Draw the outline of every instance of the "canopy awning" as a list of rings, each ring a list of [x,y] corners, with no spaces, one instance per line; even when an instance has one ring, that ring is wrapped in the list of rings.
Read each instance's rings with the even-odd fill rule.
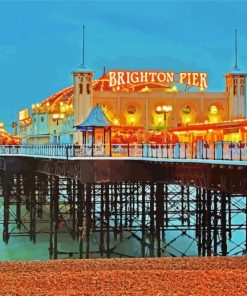
[[[75,126],[77,130],[89,130],[93,128],[100,127],[108,127],[112,126],[112,124],[110,120],[107,117],[101,107],[97,105],[98,106],[94,107],[84,122],[83,122],[79,125]]]

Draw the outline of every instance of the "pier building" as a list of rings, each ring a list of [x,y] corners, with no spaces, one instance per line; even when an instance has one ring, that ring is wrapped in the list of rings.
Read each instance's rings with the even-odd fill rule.
[[[102,76],[98,79],[93,78],[94,72],[83,65],[72,73],[74,84],[59,91],[39,103],[33,104],[31,109],[24,109],[19,112],[19,119],[20,133],[23,143],[35,144],[60,143],[82,143],[81,133],[77,132],[74,127],[80,124],[86,119],[93,107],[99,105],[113,126],[118,127],[112,135],[112,140],[116,142],[128,143],[141,141],[160,142],[167,140],[175,141],[210,140],[246,141],[247,124],[246,119],[246,73],[235,67],[225,75],[226,83],[226,91],[218,92],[205,91],[207,86],[207,77],[205,73],[170,73],[170,78],[164,78],[166,73],[155,71],[108,71],[104,70]],[[202,82],[194,77],[204,77]],[[183,78],[185,74],[190,78]],[[153,78],[159,76],[159,80]],[[194,85],[197,80],[198,86]],[[188,134],[188,130],[193,131]]]

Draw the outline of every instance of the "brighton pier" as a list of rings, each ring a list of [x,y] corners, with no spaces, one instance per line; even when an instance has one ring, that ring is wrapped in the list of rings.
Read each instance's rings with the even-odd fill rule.
[[[1,130],[0,163],[3,204],[3,239],[6,244],[15,236],[28,236],[34,244],[42,233],[49,234],[49,257],[54,259],[70,257],[79,258],[106,257],[203,256],[246,255],[247,241],[247,130],[246,73],[238,68],[237,63],[226,75],[226,88],[224,92],[203,92],[207,85],[205,73],[181,72],[180,79],[184,87],[178,86],[170,78],[165,81],[145,81],[153,72],[142,76],[142,81],[133,81],[137,72],[127,75],[125,71],[117,78],[105,70],[99,79],[93,80],[94,72],[85,66],[84,62],[73,74],[74,85],[61,90],[39,103],[34,103],[31,108],[20,110],[18,126],[18,136],[11,137]],[[63,250],[63,238],[66,233],[78,245],[77,249]],[[199,87],[199,91],[189,91],[193,84]]]

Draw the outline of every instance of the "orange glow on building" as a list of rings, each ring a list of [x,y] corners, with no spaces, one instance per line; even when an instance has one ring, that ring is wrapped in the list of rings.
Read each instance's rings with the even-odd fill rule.
[[[242,71],[238,74],[236,69],[226,75],[226,92],[203,92],[208,87],[207,74],[203,72],[182,72],[178,73],[165,71],[125,71],[117,70],[106,72],[105,68],[102,76],[98,79],[93,79],[94,72],[86,68],[73,72],[74,80],[74,85],[66,88],[52,95],[42,102],[33,104],[31,112],[29,116],[22,110],[19,115],[19,121],[21,129],[21,137],[29,143],[45,143],[56,142],[70,141],[81,143],[81,133],[75,131],[74,126],[77,126],[86,119],[90,111],[96,106],[100,106],[106,116],[115,128],[112,131],[111,139],[113,143],[133,143],[150,142],[159,143],[181,141],[189,142],[197,140],[224,141],[246,141],[246,122],[243,127],[241,122],[234,123],[233,120],[247,118],[246,111],[246,95],[241,87],[246,83],[246,76]],[[101,138],[97,135],[96,140]]]

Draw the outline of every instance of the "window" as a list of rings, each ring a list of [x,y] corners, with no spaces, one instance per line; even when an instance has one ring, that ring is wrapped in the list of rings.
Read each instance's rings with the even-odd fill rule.
[[[235,84],[233,90],[233,95],[236,95],[237,93],[237,86]]]
[[[44,117],[42,115],[40,119],[43,124],[44,121]]]
[[[129,105],[127,109],[128,114],[135,114],[136,112],[136,107],[133,105]]]
[[[82,94],[83,92],[83,84],[81,82],[79,85],[79,93]]]
[[[217,106],[215,105],[210,105],[209,109],[209,113],[212,115],[215,115],[219,113],[219,110]]]
[[[240,95],[244,95],[244,85],[241,85],[240,88]]]
[[[182,110],[183,114],[190,114],[191,112],[191,107],[187,105],[188,106],[185,106]]]

